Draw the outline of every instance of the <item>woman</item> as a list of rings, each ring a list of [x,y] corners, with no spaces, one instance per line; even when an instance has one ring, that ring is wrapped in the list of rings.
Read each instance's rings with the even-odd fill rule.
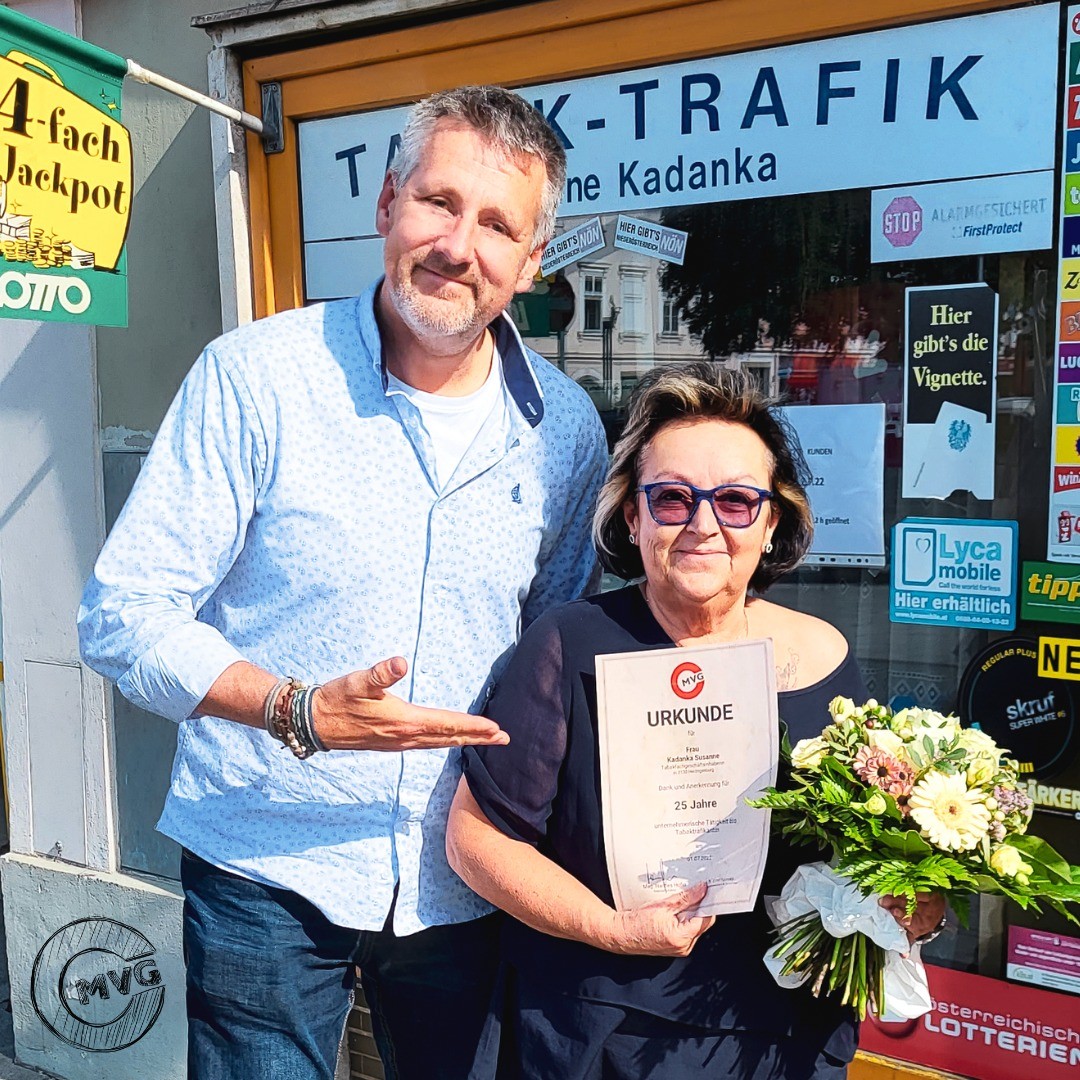
[[[712,919],[688,914],[706,893],[703,885],[636,910],[614,910],[603,846],[596,731],[595,655],[771,637],[775,645],[780,713],[792,742],[821,733],[833,696],[866,697],[855,662],[842,633],[820,619],[773,604],[756,596],[801,560],[812,537],[812,516],[799,475],[806,468],[782,425],[749,379],[705,362],[652,372],[640,385],[599,500],[593,535],[605,568],[626,579],[644,576],[643,583],[566,605],[541,618],[525,634],[485,711],[511,735],[509,747],[466,749],[464,774],[451,814],[447,848],[453,867],[471,887],[514,917],[505,928],[503,1028],[498,1076],[559,1080],[725,1077],[823,1080],[843,1076],[856,1046],[852,1012],[802,990],[780,990],[762,963],[771,927],[760,902],[753,912]],[[796,865],[814,857],[773,839],[761,894],[777,893]],[[475,1076],[493,1075],[491,1061],[478,1064]]]

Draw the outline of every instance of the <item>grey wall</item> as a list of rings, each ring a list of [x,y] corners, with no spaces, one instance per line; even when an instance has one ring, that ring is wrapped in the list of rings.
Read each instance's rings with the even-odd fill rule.
[[[131,431],[155,431],[183,376],[204,344],[221,332],[220,308],[208,113],[176,97],[128,79],[124,88],[123,118],[133,137],[135,191],[128,243],[130,325],[127,330],[100,328],[96,334],[102,428],[108,445],[115,428]],[[209,38],[189,25],[192,17],[219,9],[221,0],[82,0],[84,38],[205,93]]]
[[[111,526],[136,477],[144,450],[199,349],[221,332],[218,267],[208,112],[164,92],[126,80],[122,116],[133,138],[135,193],[127,245],[129,276],[129,328],[97,330],[97,364],[102,435],[106,523]],[[121,866],[175,878],[178,865],[178,848],[154,828],[166,792],[177,732],[174,723],[138,711],[113,690],[117,815]],[[213,0],[82,0],[84,38],[191,87],[206,92],[209,38],[189,25],[192,16],[217,9]]]

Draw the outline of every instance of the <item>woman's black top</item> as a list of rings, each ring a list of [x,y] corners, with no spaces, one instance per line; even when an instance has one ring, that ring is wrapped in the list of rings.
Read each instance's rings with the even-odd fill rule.
[[[472,793],[489,820],[505,834],[535,847],[612,905],[603,840],[596,716],[595,655],[673,647],[673,643],[653,617],[637,586],[560,606],[538,620],[525,633],[485,711],[512,737],[508,746],[466,748],[464,770]],[[770,924],[760,898],[753,912],[720,916],[686,958],[624,956],[543,934],[509,919],[503,957],[521,978],[559,993],[619,1005],[714,1031],[742,1029],[805,1040],[843,1061],[854,1055],[856,1037],[852,1011],[813,997],[807,989],[779,989],[761,959],[770,944]],[[819,734],[829,721],[828,702],[838,694],[862,700],[866,692],[851,652],[834,672],[811,687],[779,693],[779,713],[792,743]],[[771,841],[761,895],[777,895],[796,866],[819,857],[812,848],[795,848],[776,836]]]

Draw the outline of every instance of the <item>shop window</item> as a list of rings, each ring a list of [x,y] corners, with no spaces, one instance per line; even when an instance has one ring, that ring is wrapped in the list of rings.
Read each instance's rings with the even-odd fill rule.
[[[871,191],[860,189],[667,208],[658,217],[660,226],[708,238],[728,257],[716,261],[711,246],[689,247],[683,264],[657,264],[656,277],[661,333],[655,337],[657,351],[672,328],[685,331],[675,359],[703,358],[747,372],[765,390],[793,408],[842,407],[837,417],[857,416],[859,408],[878,407],[883,431],[883,470],[872,498],[880,501],[883,557],[874,565],[813,559],[772,588],[769,597],[782,604],[813,613],[842,628],[855,650],[870,692],[881,700],[954,711],[964,670],[994,636],[990,631],[903,625],[889,620],[888,538],[893,525],[909,517],[1021,521],[1021,557],[1044,557],[1048,458],[1044,433],[1051,384],[1053,252],[1043,250],[875,264],[870,259]],[[995,497],[989,500],[958,489],[943,500],[902,496],[905,298],[909,289],[983,282],[999,295]],[[618,393],[590,379],[593,395],[613,437],[621,430],[630,389],[643,372],[668,357],[642,354],[636,336],[643,330],[648,271],[629,272],[619,265],[620,305],[608,360]],[[927,952],[935,963],[999,976],[1005,922],[1001,903],[991,897],[974,903],[970,929],[942,936]],[[868,513],[865,495],[851,493],[851,513]],[[601,215],[606,234],[615,231],[617,215]],[[1050,823],[1039,821],[1039,831],[1061,844]],[[569,374],[580,361],[567,358]]]
[[[997,629],[901,623],[890,619],[891,534],[907,518],[1018,522],[1020,562],[1046,558],[1052,417],[1075,400],[1054,392],[1057,255],[1052,246],[1060,10],[1054,5],[1031,5],[975,17],[644,67],[532,86],[522,91],[556,117],[569,141],[570,179],[558,226],[561,234],[600,218],[604,244],[565,271],[576,283],[578,334],[528,337],[526,342],[587,390],[612,442],[621,434],[631,389],[649,369],[690,358],[742,369],[783,402],[798,427],[869,432],[840,458],[833,488],[810,487],[820,543],[837,520],[851,528],[831,547],[816,546],[804,565],[771,588],[769,599],[825,618],[846,633],[872,695],[887,702],[954,711],[963,677]],[[986,411],[990,436],[982,454],[993,483],[912,495],[909,458],[917,433],[905,428],[905,351],[911,334],[908,303],[922,289],[988,288],[997,308],[978,333],[996,346],[995,401]],[[301,122],[301,146],[317,146],[315,127],[325,126],[328,150],[301,171],[305,230],[312,230],[336,151],[363,143],[380,149],[360,161],[376,191],[386,157],[380,151],[400,123],[393,109]],[[1006,924],[1026,919],[993,898],[973,904],[970,930],[940,937],[928,951],[936,963],[1003,977]],[[1036,829],[1075,863],[1080,857],[1071,817],[1043,814]],[[998,219],[1011,206],[1049,208],[1021,228]],[[1047,781],[1076,790],[1080,754],[1072,743],[1065,777]],[[1060,331],[1080,343],[1079,294]],[[933,205],[948,224],[928,251]],[[939,480],[939,461],[927,451],[921,475]],[[304,243],[312,251],[327,238],[314,230]]]
[[[582,285],[582,329],[585,333],[599,334],[602,329],[604,294],[604,273],[592,273],[586,272],[581,275]]]
[[[1020,522],[1020,558],[1043,559],[1045,553],[1049,458],[1046,435],[1052,402],[1056,260],[1048,239],[1028,250],[943,251],[939,257],[905,258],[905,236],[887,258],[871,251],[883,218],[871,186],[849,187],[853,165],[867,150],[857,139],[814,166],[820,188],[766,197],[740,197],[728,186],[713,200],[688,201],[676,191],[644,211],[613,208],[599,214],[605,237],[616,237],[627,215],[642,223],[635,234],[686,245],[675,259],[630,241],[591,259],[590,279],[602,264],[618,285],[618,309],[598,314],[604,347],[595,397],[611,439],[621,432],[631,388],[650,367],[682,359],[704,359],[746,372],[769,394],[808,418],[829,406],[828,423],[856,425],[871,416],[881,446],[875,476],[869,477],[867,447],[852,447],[835,504],[850,520],[875,514],[876,547],[817,553],[770,590],[770,600],[826,618],[846,633],[872,695],[887,702],[955,711],[964,674],[983,648],[1000,634],[988,629],[903,624],[890,620],[890,536],[895,524],[909,518]],[[961,487],[922,499],[905,494],[904,431],[906,300],[923,288],[980,285],[996,294],[998,317],[985,331],[997,339],[996,396],[989,453],[993,461],[992,498]],[[969,929],[941,936],[927,951],[928,958],[944,966],[1001,977],[1007,923],[1025,918],[991,897],[974,902]],[[678,188],[680,169],[712,153],[685,143],[660,183]],[[1037,830],[1076,859],[1056,820],[1040,815]],[[597,369],[595,357],[569,355],[565,370]],[[635,147],[630,159],[639,161],[634,177],[643,176],[648,149]],[[567,231],[589,219],[570,214],[559,221]],[[812,505],[825,505],[822,492],[810,488]],[[1043,138],[1052,139],[1053,123],[1042,118]],[[604,323],[614,316],[614,334],[603,334]],[[967,197],[958,187],[954,204]],[[930,172],[927,182],[946,178]]]

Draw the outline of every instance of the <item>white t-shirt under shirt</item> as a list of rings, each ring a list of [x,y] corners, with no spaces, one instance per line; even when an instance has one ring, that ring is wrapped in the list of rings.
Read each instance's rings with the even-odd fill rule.
[[[491,370],[483,385],[473,393],[460,397],[433,394],[419,390],[403,382],[387,370],[387,389],[399,392],[417,408],[432,445],[438,490],[443,490],[487,419],[497,407],[504,407],[504,384],[501,359],[496,349],[492,358]]]

